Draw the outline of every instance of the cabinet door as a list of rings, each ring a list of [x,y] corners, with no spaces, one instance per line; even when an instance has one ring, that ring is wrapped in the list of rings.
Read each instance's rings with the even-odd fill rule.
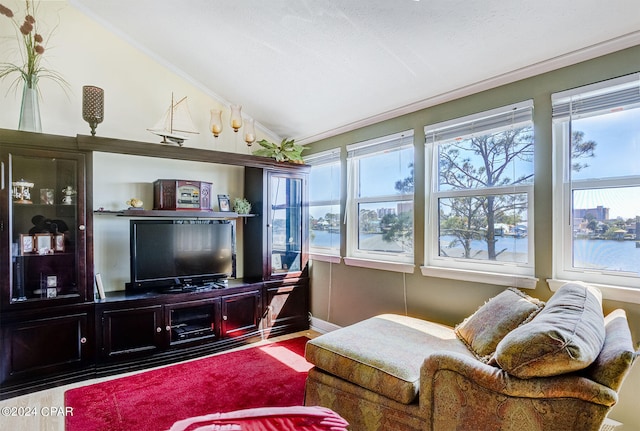
[[[165,305],[166,320],[170,334],[170,346],[177,346],[185,344],[196,344],[215,341],[219,337],[220,331],[219,325],[220,319],[220,299],[205,299],[207,300],[193,301],[169,305]]]
[[[262,296],[259,290],[248,292],[224,296],[221,299],[222,323],[221,321],[222,337],[239,337],[259,332],[260,321],[262,306]]]
[[[91,347],[94,341],[89,339],[88,328],[89,314],[83,312],[56,317],[50,317],[26,321],[18,323],[2,325],[2,382],[26,379],[32,379],[72,370],[81,366],[91,359]]]
[[[295,331],[305,330],[309,328],[309,309],[308,280],[298,280],[294,283],[288,282],[268,282],[266,288],[267,295],[266,312],[265,333],[267,337]]]
[[[150,354],[160,350],[166,345],[167,332],[163,322],[163,305],[157,305],[137,308],[110,310],[103,310],[100,315],[100,320],[102,331],[102,338],[101,353],[104,358],[122,358]]]
[[[305,269],[307,262],[307,227],[306,206],[302,204],[306,199],[306,177],[297,175],[274,172],[268,172],[268,218],[267,222],[268,236],[267,268],[269,269],[268,279],[299,275]]]
[[[49,306],[65,302],[84,302],[87,298],[86,267],[85,194],[85,156],[79,153],[25,150],[14,149],[2,152],[3,184],[7,184],[1,195],[3,202],[2,207],[9,208],[8,212],[3,211],[1,227],[3,231],[2,258],[3,269],[1,279],[3,305],[40,303]]]

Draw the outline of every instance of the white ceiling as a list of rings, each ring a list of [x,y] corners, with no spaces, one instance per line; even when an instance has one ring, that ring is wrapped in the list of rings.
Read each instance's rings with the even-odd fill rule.
[[[640,0],[261,0],[69,0],[71,4],[195,83],[225,104],[240,103],[244,113],[275,134],[305,143],[443,101],[640,43]]]

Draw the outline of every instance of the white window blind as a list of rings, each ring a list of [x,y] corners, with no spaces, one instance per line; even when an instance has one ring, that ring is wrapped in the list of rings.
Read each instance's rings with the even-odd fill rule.
[[[628,109],[640,106],[640,72],[611,80],[553,94],[552,99],[552,115],[554,120],[565,119],[570,116],[574,119],[621,109]]]
[[[533,102],[531,99],[523,102],[500,108],[427,126],[425,128],[425,136],[427,144],[438,142],[442,143],[448,141],[465,139],[480,133],[485,134],[489,133],[493,130],[499,130],[508,125],[515,127],[530,124],[532,120]]]

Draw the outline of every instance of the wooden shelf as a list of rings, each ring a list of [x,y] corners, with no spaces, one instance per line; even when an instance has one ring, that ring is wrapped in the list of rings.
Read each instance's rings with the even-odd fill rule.
[[[94,211],[94,215],[111,215],[129,217],[168,217],[191,218],[229,219],[252,217],[256,217],[256,214],[239,214],[235,212],[221,212],[201,210],[127,210],[115,211],[98,210]]]

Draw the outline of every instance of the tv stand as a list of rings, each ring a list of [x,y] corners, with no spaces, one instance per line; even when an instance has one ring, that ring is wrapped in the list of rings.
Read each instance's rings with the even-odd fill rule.
[[[181,285],[177,290],[173,288],[155,292],[133,292],[129,291],[109,292],[106,298],[96,303],[96,327],[103,329],[97,334],[98,340],[96,376],[104,376],[132,369],[141,369],[212,353],[269,337],[308,329],[308,277],[275,281],[268,281],[236,279],[214,282],[206,287]]]

